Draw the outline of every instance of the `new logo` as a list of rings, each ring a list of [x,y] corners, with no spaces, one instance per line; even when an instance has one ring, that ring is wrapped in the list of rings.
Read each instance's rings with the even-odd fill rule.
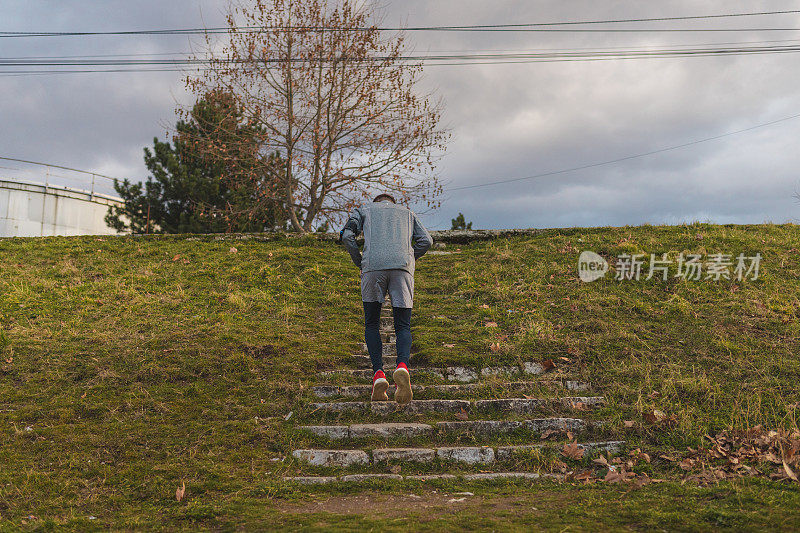
[[[579,278],[585,282],[592,282],[601,278],[605,275],[609,268],[607,261],[601,256],[591,251],[584,251],[579,255],[578,270]]]

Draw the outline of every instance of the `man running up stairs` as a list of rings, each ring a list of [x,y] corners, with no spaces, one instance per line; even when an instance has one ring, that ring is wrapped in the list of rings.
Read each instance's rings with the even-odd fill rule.
[[[356,266],[360,268],[362,297],[365,321],[365,340],[370,357],[373,373],[371,401],[388,401],[388,382],[383,370],[383,348],[379,326],[382,306],[388,293],[391,300],[397,349],[396,368],[393,373],[393,380],[396,386],[395,401],[402,405],[410,403],[413,397],[408,369],[412,339],[410,326],[413,303],[415,262],[426,253],[433,243],[430,235],[411,210],[397,204],[394,198],[387,194],[379,194],[372,203],[354,209],[340,233],[341,240]],[[364,236],[363,255],[359,248],[356,239],[362,232]]]

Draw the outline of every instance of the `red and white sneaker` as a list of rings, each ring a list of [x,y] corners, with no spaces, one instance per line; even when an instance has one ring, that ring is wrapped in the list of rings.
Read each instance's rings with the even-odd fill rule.
[[[409,371],[405,363],[399,363],[393,374],[393,379],[396,385],[396,389],[394,397],[395,400],[398,404],[403,405],[409,404],[413,398],[413,393],[411,388]]]
[[[379,370],[374,374],[372,387],[371,398],[372,401],[388,401],[388,396],[387,392],[389,385],[387,380],[383,371]]]

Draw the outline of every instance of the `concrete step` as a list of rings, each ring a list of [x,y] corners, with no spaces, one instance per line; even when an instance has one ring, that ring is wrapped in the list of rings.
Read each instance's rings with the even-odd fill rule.
[[[385,343],[383,346],[383,360],[384,368],[392,368],[396,366],[396,350],[394,346],[392,346],[390,351]],[[364,355],[359,354],[351,356],[354,363],[362,367],[369,368],[371,369],[371,360],[369,355]]]
[[[526,429],[539,433],[548,430],[579,432],[587,427],[587,423],[581,419],[567,418],[543,418],[527,420],[482,420],[445,422],[438,422],[435,426],[421,423],[389,423],[311,426],[300,426],[299,429],[304,430],[319,436],[337,440],[364,438],[372,437],[387,438],[406,437],[404,438],[428,437],[437,432],[444,434],[454,434],[469,433],[482,436],[505,434],[520,429]]]
[[[382,343],[382,350],[384,357],[389,355],[394,356],[397,354],[396,349],[396,343]],[[361,343],[361,349],[364,355],[369,353],[367,347],[366,343]],[[370,356],[366,355],[366,361],[369,362],[369,357]],[[358,357],[355,354],[354,357]]]
[[[409,414],[426,413],[453,413],[495,410],[519,414],[528,414],[552,407],[583,409],[598,407],[605,403],[605,398],[601,396],[593,397],[533,398],[510,398],[490,400],[441,400],[437,399],[425,400],[414,400],[406,406],[401,406],[394,401],[374,402],[341,402],[311,403],[309,406],[313,413],[319,411],[336,413],[353,412],[369,412],[380,415],[388,415],[398,412]]]
[[[548,430],[578,432],[584,430],[589,425],[584,420],[572,418],[553,417],[525,420],[479,420],[457,421],[441,421],[436,424],[436,429],[444,433],[469,433],[482,436],[512,432],[519,429],[526,429],[534,432],[541,433]]]
[[[473,404],[473,409],[481,411],[494,410],[514,412],[520,414],[525,414],[538,411],[545,407],[555,404],[568,408],[585,409],[595,408],[605,404],[605,398],[602,396],[587,396],[583,397],[569,397],[552,399],[550,398],[509,398],[476,400]]]
[[[516,454],[549,448],[557,452],[559,445],[535,445],[503,446],[497,448],[490,446],[467,446],[420,448],[379,448],[371,450],[347,449],[299,449],[291,452],[294,457],[313,466],[334,467],[347,467],[370,464],[378,464],[392,461],[430,463],[437,459],[443,461],[470,464],[488,464],[512,458]],[[619,453],[625,445],[624,441],[608,441],[577,444],[579,449],[583,449],[586,457],[590,456],[599,452],[611,454]]]
[[[292,455],[296,458],[315,466],[330,466],[347,467],[355,465],[370,464],[370,456],[366,451],[360,450],[324,450],[300,449],[292,451]]]
[[[464,481],[476,481],[517,479],[534,480],[545,479],[558,480],[563,479],[563,475],[545,473],[523,472],[488,472],[458,475],[448,474],[411,475],[403,476],[396,474],[361,474],[342,476],[309,476],[283,477],[283,481],[305,485],[328,484],[344,482],[361,482],[373,480],[403,480],[423,482],[427,481],[460,479]]]
[[[349,439],[373,437],[389,438],[392,437],[411,437],[428,436],[433,433],[434,427],[428,424],[416,423],[382,423],[378,424],[360,424],[325,426],[300,426],[300,429],[311,432],[316,435],[333,439]]]
[[[313,412],[319,411],[339,413],[346,412],[370,412],[381,415],[387,415],[397,412],[402,412],[411,414],[431,412],[438,413],[457,413],[470,410],[472,404],[467,400],[415,400],[405,406],[400,406],[395,402],[390,401],[380,402],[345,402],[313,403],[309,405]]]
[[[625,441],[602,441],[600,442],[579,443],[578,448],[584,451],[585,456],[587,457],[601,453],[612,455],[619,454],[625,445]],[[541,451],[550,446],[538,444],[526,445],[506,446],[498,447],[496,451],[496,456],[497,460],[507,460],[513,458],[514,455],[523,452],[529,452],[534,450]]]
[[[425,367],[411,368],[412,381],[416,375],[451,381],[465,383],[478,381],[482,377],[504,377],[511,378],[515,376],[544,374],[545,370],[541,364],[533,362],[524,362],[522,368],[515,366],[489,367],[481,369],[454,366],[445,368]],[[346,376],[368,380],[372,379],[372,369],[345,369],[343,370],[326,371],[318,373],[322,376]]]
[[[586,391],[590,389],[589,384],[577,381],[561,380],[543,380],[541,381],[520,381],[498,384],[498,388],[507,391],[523,391],[541,387],[556,388],[563,388],[570,391]],[[465,384],[431,385],[413,385],[414,396],[419,396],[427,394],[448,394],[471,393],[483,390],[492,391],[486,383],[469,383]],[[369,398],[371,391],[371,384],[342,386],[328,385],[312,386],[312,392],[317,398],[346,397],[362,397]],[[394,390],[390,385],[390,393]]]

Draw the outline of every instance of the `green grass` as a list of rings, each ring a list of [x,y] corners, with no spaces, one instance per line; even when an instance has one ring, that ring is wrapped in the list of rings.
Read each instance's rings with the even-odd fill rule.
[[[314,239],[245,239],[205,237],[83,237],[1,240],[0,253],[0,529],[268,529],[291,524],[300,529],[404,528],[409,521],[341,513],[320,514],[301,506],[310,498],[336,498],[361,493],[382,495],[419,490],[413,483],[300,489],[277,482],[278,476],[314,472],[283,457],[297,446],[320,443],[294,426],[337,419],[317,413],[305,419],[312,384],[337,381],[318,377],[315,372],[347,364],[362,340],[357,272],[340,246]],[[460,254],[426,257],[417,265],[414,358],[432,365],[459,364],[482,367],[565,357],[563,373],[589,383],[608,398],[609,406],[584,416],[612,421],[602,438],[619,438],[658,452],[700,445],[703,435],[729,427],[796,428],[800,396],[800,229],[797,225],[693,226],[551,230],[535,235],[448,247]],[[679,484],[680,470],[656,461],[652,473],[671,481],[638,489],[615,485],[574,486],[544,483],[441,485],[440,491],[473,490],[480,502],[461,513],[408,511],[423,521],[420,529],[491,527],[498,529],[594,529],[655,528],[693,530],[798,529],[799,486],[761,480],[742,480],[708,488]],[[584,249],[610,257],[623,253],[729,253],[762,254],[762,277],[756,281],[598,281],[587,285],[577,280],[577,256]],[[641,413],[658,408],[677,420],[670,429],[644,425]],[[188,498],[178,503],[173,495],[184,480]],[[622,420],[635,420],[635,428],[624,430]]]

